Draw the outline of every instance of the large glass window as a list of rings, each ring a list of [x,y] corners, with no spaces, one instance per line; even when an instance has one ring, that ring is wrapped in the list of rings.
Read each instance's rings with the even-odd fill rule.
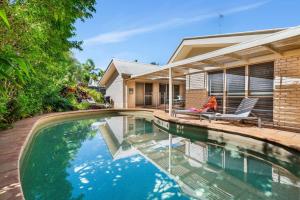
[[[273,94],[274,71],[274,63],[272,62],[267,62],[269,63],[265,63],[253,65],[249,66],[249,95],[254,96],[272,96]]]
[[[218,96],[223,95],[223,78],[223,71],[219,71],[215,72],[210,72],[208,75],[209,79],[208,77],[209,82],[208,83],[209,91],[209,95],[212,96]]]
[[[160,101],[160,104],[164,104],[168,102],[169,94],[169,84],[159,84]],[[178,85],[173,85],[173,99],[179,98],[178,97],[180,94],[180,86]]]
[[[227,69],[226,72],[226,85],[227,89],[226,104],[226,112],[229,113],[234,113],[242,100],[245,96],[245,79],[246,81],[245,74],[245,67],[238,67],[236,68]]]
[[[273,95],[274,73],[274,63],[272,62],[267,62],[269,63],[264,63],[260,64],[252,65],[249,66],[249,97],[256,97],[260,99],[254,109],[253,113],[261,117],[262,117],[264,122],[269,121],[273,121]]]
[[[208,73],[208,92],[209,96],[216,96],[217,101],[218,105],[218,112],[222,112],[223,110],[223,88],[224,88],[223,84],[224,76],[223,71],[215,71],[217,72],[212,72]]]
[[[227,94],[229,96],[244,96],[245,94],[245,67],[238,67],[236,68],[228,69],[226,72]]]

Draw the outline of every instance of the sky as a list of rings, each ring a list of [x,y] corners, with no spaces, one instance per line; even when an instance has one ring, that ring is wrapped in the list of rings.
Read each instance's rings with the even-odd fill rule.
[[[105,70],[112,58],[131,61],[136,60],[140,62],[147,63],[155,62],[163,65],[167,63],[172,54],[180,43],[183,38],[197,36],[258,30],[289,27],[300,25],[300,0],[98,0],[96,6],[96,12],[90,20],[76,22],[76,34],[75,39],[83,42],[83,51],[73,50],[74,56],[81,62],[85,62],[88,58],[93,59],[97,67]]]

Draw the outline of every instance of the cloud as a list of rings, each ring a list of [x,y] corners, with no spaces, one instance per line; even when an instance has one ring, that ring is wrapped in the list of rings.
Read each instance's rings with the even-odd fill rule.
[[[245,5],[236,7],[229,9],[225,10],[219,13],[214,13],[204,14],[187,18],[174,18],[161,23],[143,27],[139,27],[131,29],[120,31],[116,31],[104,33],[98,35],[84,40],[84,45],[87,46],[100,44],[115,43],[121,42],[127,40],[132,37],[140,34],[147,33],[159,30],[164,29],[182,26],[188,24],[207,20],[216,17],[218,17],[220,13],[224,15],[229,15],[237,13],[254,9],[262,6],[270,2],[270,0],[265,0],[267,1],[263,1]]]

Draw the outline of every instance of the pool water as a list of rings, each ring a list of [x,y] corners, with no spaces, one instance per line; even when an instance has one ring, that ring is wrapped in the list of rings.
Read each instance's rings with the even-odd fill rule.
[[[172,124],[164,124],[160,126],[155,125],[151,118],[145,118],[132,115],[118,116],[117,115],[90,119],[83,119],[60,123],[40,130],[33,139],[24,157],[21,168],[21,176],[22,188],[26,199],[53,199],[57,200],[82,199],[128,199],[132,200],[139,199],[287,199],[300,199],[300,160],[299,153],[263,142],[252,139],[210,130]]]

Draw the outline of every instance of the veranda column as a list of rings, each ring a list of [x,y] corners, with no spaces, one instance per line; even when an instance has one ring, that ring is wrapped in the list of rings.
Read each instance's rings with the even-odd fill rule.
[[[224,115],[226,113],[227,99],[227,74],[226,69],[223,69],[223,111]]]
[[[245,97],[248,97],[249,93],[249,67],[247,64],[245,67]]]
[[[169,68],[169,116],[173,115],[172,114],[173,100],[173,91],[172,76],[172,70],[173,69]]]

